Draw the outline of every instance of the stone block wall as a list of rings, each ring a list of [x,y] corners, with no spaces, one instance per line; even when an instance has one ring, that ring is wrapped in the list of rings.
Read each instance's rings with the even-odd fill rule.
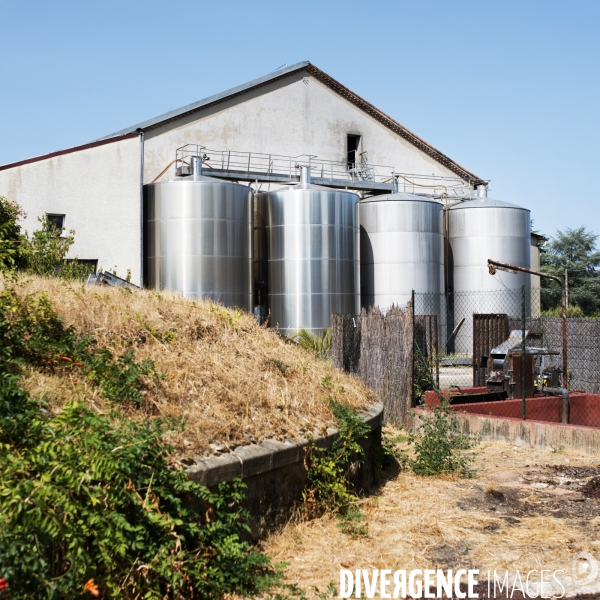
[[[186,469],[190,479],[213,489],[221,482],[230,482],[239,477],[247,484],[246,506],[251,516],[252,539],[259,539],[267,533],[284,525],[291,517],[302,499],[302,495],[307,479],[306,458],[310,443],[306,438],[282,441],[270,440],[237,448],[230,453],[198,459]],[[381,429],[383,417],[383,405],[377,402],[363,416],[371,431],[363,443],[365,458],[361,467],[355,475],[353,483],[357,491],[368,490],[374,480],[378,453],[381,446]],[[339,432],[335,429],[327,429],[327,436],[315,436],[312,443],[322,448],[329,448]]]

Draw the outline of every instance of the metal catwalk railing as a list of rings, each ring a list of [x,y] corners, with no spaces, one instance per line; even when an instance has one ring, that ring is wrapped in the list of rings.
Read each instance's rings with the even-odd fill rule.
[[[399,191],[437,197],[441,197],[445,193],[450,197],[463,199],[471,197],[472,187],[460,178],[402,173],[391,166],[374,164],[369,161],[367,152],[361,152],[351,161],[337,161],[320,159],[315,155],[306,154],[294,156],[230,150],[213,150],[197,144],[186,144],[176,150],[175,166],[179,173],[186,173],[190,157],[197,156],[202,158],[205,175],[241,180],[280,183],[294,183],[298,181],[301,166],[311,167],[312,180],[315,184],[378,192],[385,192],[394,190],[393,179],[397,178]]]

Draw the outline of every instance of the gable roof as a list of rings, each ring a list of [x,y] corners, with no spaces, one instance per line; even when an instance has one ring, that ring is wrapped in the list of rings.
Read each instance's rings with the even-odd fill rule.
[[[130,134],[141,131],[146,132],[189,115],[206,109],[271,83],[288,77],[301,71],[305,71],[339,95],[403,138],[461,178],[475,185],[487,183],[426,142],[421,138],[331,77],[308,61],[303,61],[293,65],[277,70],[267,75],[175,110],[169,112],[101,138],[99,141]]]

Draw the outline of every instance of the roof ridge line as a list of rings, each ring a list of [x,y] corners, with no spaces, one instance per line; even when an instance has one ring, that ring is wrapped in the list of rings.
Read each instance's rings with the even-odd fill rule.
[[[309,64],[306,70],[312,74],[323,83],[369,114],[421,150],[463,178],[468,180],[474,184],[484,183],[486,182],[466,169],[385,113],[349,89],[313,64]]]

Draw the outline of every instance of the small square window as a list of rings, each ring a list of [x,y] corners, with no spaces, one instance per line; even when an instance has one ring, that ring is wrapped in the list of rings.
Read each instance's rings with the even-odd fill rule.
[[[49,214],[48,212],[47,217],[48,221],[54,225],[58,229],[62,232],[64,228],[65,216],[64,214]]]

